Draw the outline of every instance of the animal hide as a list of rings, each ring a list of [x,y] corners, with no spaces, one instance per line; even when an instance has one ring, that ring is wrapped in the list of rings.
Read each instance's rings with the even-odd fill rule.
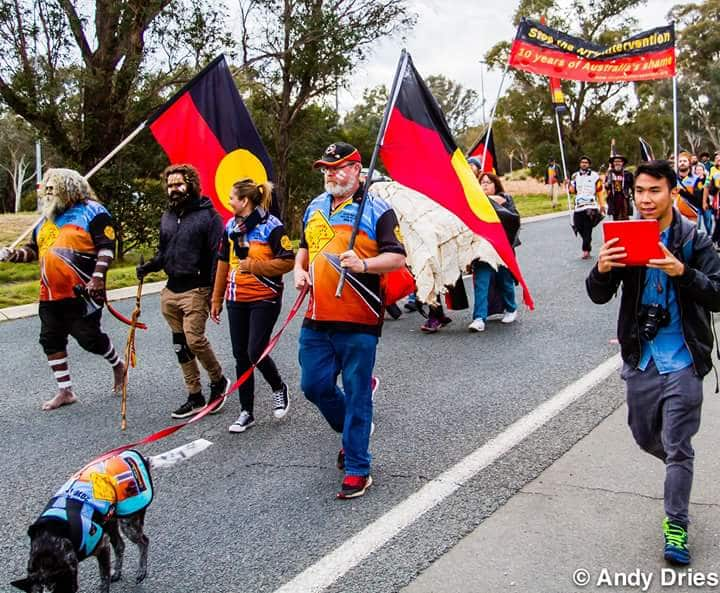
[[[461,274],[465,273],[472,261],[476,259],[486,262],[496,269],[503,262],[487,240],[474,233],[456,216],[424,195],[396,182],[375,182],[370,189],[371,193],[387,201],[396,212],[407,253],[407,263],[415,277],[417,298],[424,303],[437,304],[437,294],[445,294],[448,286],[453,286]]]

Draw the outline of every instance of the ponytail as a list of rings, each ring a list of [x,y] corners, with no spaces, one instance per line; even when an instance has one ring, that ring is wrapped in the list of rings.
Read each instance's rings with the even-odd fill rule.
[[[257,185],[254,180],[250,178],[243,178],[233,184],[232,191],[239,198],[248,198],[255,207],[261,207],[267,211],[269,210],[272,202],[272,193],[273,185],[270,181],[265,181]]]

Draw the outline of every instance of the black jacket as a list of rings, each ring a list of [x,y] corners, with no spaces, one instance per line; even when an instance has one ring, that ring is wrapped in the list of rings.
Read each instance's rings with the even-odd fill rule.
[[[161,219],[159,248],[156,254],[145,266],[146,272],[164,270],[168,276],[167,287],[177,293],[199,287],[212,287],[213,281],[217,250],[224,228],[223,221],[207,197],[192,199],[187,206],[180,211],[168,210],[164,212]]]
[[[697,227],[674,210],[671,228],[671,244],[669,248],[673,255],[686,264],[683,275],[671,279],[676,292],[680,313],[683,337],[692,357],[694,370],[701,377],[707,374],[712,368],[711,356],[713,343],[711,312],[720,311],[720,259],[716,253],[709,237],[703,232],[698,233]],[[595,265],[586,280],[587,292],[594,303],[606,304],[616,293],[621,281],[623,285],[617,331],[623,360],[634,367],[638,366],[641,355],[638,315],[645,279],[646,267],[616,268],[605,274],[600,273]]]

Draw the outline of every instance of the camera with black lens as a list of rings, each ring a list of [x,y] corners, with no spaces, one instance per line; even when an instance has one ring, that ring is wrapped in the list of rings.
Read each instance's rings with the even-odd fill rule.
[[[639,318],[640,334],[643,339],[647,341],[653,340],[656,336],[660,328],[667,326],[670,322],[670,312],[660,304],[651,304],[649,305],[642,305],[639,312]]]

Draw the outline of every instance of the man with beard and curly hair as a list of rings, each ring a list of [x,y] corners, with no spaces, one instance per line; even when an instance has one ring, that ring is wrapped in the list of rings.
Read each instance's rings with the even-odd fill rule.
[[[30,242],[20,249],[3,249],[0,253],[0,261],[23,263],[39,260],[41,277],[40,281],[39,314],[41,325],[40,341],[57,382],[58,391],[53,398],[43,403],[42,410],[51,410],[77,401],[68,369],[67,338],[71,334],[85,350],[103,356],[112,367],[115,393],[121,390],[125,368],[109,337],[101,329],[102,302],[105,298],[105,277],[115,251],[115,234],[110,215],[104,206],[99,203],[87,180],[72,169],[49,169],[44,176],[40,192],[44,200],[43,217],[34,230]],[[90,299],[84,297],[78,288],[83,288]]]
[[[138,278],[162,269],[168,276],[166,287],[161,291],[161,310],[172,332],[172,339],[188,393],[187,400],[172,413],[172,417],[178,419],[194,415],[205,407],[198,360],[211,378],[209,404],[221,397],[230,386],[205,334],[210,310],[211,288],[214,282],[217,249],[224,230],[223,221],[209,199],[201,195],[199,173],[189,164],[175,164],[166,168],[162,176],[168,196],[168,209],[163,213],[160,224],[159,250],[151,260],[136,269]],[[219,412],[225,401],[210,412]]]

